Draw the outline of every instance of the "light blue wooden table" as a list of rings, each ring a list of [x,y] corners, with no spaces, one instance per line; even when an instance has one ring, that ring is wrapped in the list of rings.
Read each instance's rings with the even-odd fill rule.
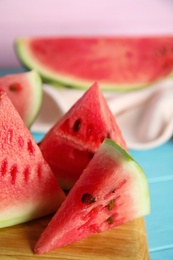
[[[154,149],[147,150],[143,151],[139,151],[131,150],[130,153],[134,158],[142,167],[145,172],[148,179],[150,191],[151,199],[151,214],[146,217],[146,223],[150,256],[151,260],[173,260],[173,138],[170,141]],[[7,70],[3,69],[5,70],[0,70],[0,76],[6,74],[10,73],[21,72],[21,69],[15,69]],[[36,141],[39,142],[44,134],[32,133]]]
[[[149,183],[150,192],[151,200],[151,214],[146,217],[146,221],[149,247],[150,251],[151,260],[173,260],[173,138],[170,141],[161,146],[157,148],[145,151],[131,151],[132,156],[137,160],[144,170],[147,176]]]

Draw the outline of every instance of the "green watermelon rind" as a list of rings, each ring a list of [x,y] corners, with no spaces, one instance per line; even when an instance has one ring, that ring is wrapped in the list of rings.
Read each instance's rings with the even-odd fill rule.
[[[54,206],[52,203],[52,209],[51,209],[47,206],[50,205],[50,201],[45,202],[42,202],[42,206],[39,200],[37,205],[37,203],[35,203],[35,208],[33,207],[33,203],[31,201],[30,205],[27,201],[27,204],[25,203],[18,205],[17,216],[16,214],[16,210],[15,206],[13,211],[13,209],[10,209],[10,213],[8,210],[7,213],[2,212],[3,216],[3,219],[1,219],[1,214],[0,217],[0,228],[3,228],[19,224],[27,222],[41,217],[46,216],[56,211],[55,204],[54,202]],[[19,212],[21,212],[21,214],[19,217]]]
[[[45,160],[36,142],[22,119],[5,91],[0,91],[0,109],[1,113],[0,128],[0,208],[0,228],[21,223],[50,214],[55,212],[64,199],[65,197],[64,193],[60,187],[48,164]]]
[[[15,48],[19,59],[22,64],[28,69],[33,69],[37,71],[38,71],[44,82],[48,83],[55,86],[56,87],[61,87],[63,86],[69,88],[81,89],[86,90],[93,82],[85,80],[80,80],[74,77],[64,76],[60,74],[54,72],[48,68],[47,68],[42,64],[38,63],[38,62],[32,55],[29,51],[27,40],[22,38],[20,38],[16,40],[15,44]],[[119,92],[128,91],[139,90],[146,87],[162,79],[158,79],[157,81],[153,81],[149,83],[141,83],[120,85],[112,84],[100,84],[100,81],[99,83],[102,90],[109,91],[121,91]]]
[[[33,70],[29,72],[27,72],[28,79],[30,84],[31,98],[32,96],[30,105],[28,108],[28,114],[26,117],[25,123],[29,129],[35,120],[39,112],[42,102],[43,93],[42,82],[41,78],[38,72],[34,70]]]
[[[26,102],[22,100],[21,104],[23,104],[21,106],[17,107],[18,112],[21,116],[25,124],[29,129],[35,120],[39,112],[42,102],[43,91],[42,84],[42,80],[39,74],[36,70],[30,70],[32,71],[17,73],[18,74],[11,74],[3,76],[2,76],[0,80],[2,84],[2,88],[5,92],[8,85],[9,84],[8,80],[8,76],[10,79],[17,80],[20,85],[21,83],[22,91],[20,95],[20,91],[15,93],[16,97],[15,97],[18,101],[20,104],[20,99],[22,99],[26,100]],[[11,97],[9,92],[9,95],[13,103],[13,97],[14,99],[13,93]],[[5,84],[3,85],[4,80],[5,80]],[[7,93],[8,93],[8,89],[7,88]]]
[[[127,151],[120,146],[114,141],[110,139],[106,138],[104,141],[104,145],[102,145],[101,149],[104,149],[107,154],[108,152],[111,158],[120,162],[120,165],[122,162],[123,167],[125,167],[127,171],[128,172],[132,174],[134,173],[135,178],[139,177],[139,181],[137,182],[138,186],[140,183],[140,187],[137,187],[137,185],[134,185],[134,189],[135,188],[141,192],[139,193],[143,195],[138,197],[137,191],[136,194],[136,205],[140,205],[141,203],[141,209],[142,211],[140,215],[142,216],[146,215],[150,213],[150,196],[148,182],[145,174],[142,168]],[[143,198],[143,202],[142,200],[141,198]]]
[[[118,195],[122,196],[122,200],[117,211],[118,219],[125,219],[120,223],[107,228],[109,229],[149,214],[150,212],[150,199],[148,182],[143,170],[137,162],[132,158],[128,152],[127,152],[112,140],[106,138],[101,145],[99,149],[95,154],[93,158],[89,163],[76,183],[69,193],[64,202],[55,214],[46,229],[44,230],[36,244],[34,250],[36,254],[40,255],[49,251],[69,244],[77,241],[95,233],[99,233],[105,231],[105,229],[96,228],[90,230],[89,227],[95,226],[96,222],[99,225],[103,223],[102,213],[101,210],[105,208],[109,199],[105,198],[106,193],[104,193],[104,189],[109,190],[109,184],[111,187],[112,182],[111,181],[119,183],[119,179],[123,180],[127,179],[126,188],[118,191]],[[80,199],[82,194],[88,191],[90,192],[90,184],[91,186],[91,190],[94,196],[98,197],[98,205],[96,200],[94,204],[89,204],[84,206],[80,204]],[[102,208],[100,211],[94,210],[99,208],[100,204]],[[67,244],[65,236],[71,236],[67,240]],[[93,186],[90,178],[93,176]],[[89,212],[90,217],[85,218]],[[98,178],[98,170],[100,175]],[[129,201],[125,200],[129,197]],[[67,216],[67,218],[61,217],[63,216]],[[74,236],[70,235],[74,232]],[[121,212],[121,206],[123,209]]]

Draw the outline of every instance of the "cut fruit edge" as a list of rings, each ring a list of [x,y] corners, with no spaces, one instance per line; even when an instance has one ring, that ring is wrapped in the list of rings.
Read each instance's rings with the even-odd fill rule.
[[[83,239],[95,233],[100,233],[138,218],[142,217],[150,213],[150,202],[149,189],[147,179],[142,169],[132,157],[128,153],[112,140],[106,139],[105,140],[76,183],[69,193],[66,199],[62,204],[58,211],[55,214],[45,230],[44,230],[36,244],[34,250],[36,254],[41,254]],[[88,205],[81,208],[76,201],[75,198],[81,197],[81,194],[89,194],[91,193],[86,193],[87,189],[94,192],[92,194],[95,199],[97,191],[92,187],[89,188],[88,176],[94,164],[96,164],[98,168],[100,163],[100,156],[107,153],[104,168],[107,163],[115,163],[118,161],[124,170],[125,174],[122,178],[129,177],[130,193],[128,191],[125,195],[127,199],[125,205],[120,206],[117,221],[115,218],[115,223],[109,222],[110,226],[106,227],[103,221],[105,218],[108,214],[116,214],[116,208],[108,212],[105,212],[105,205],[101,198],[103,210],[102,215],[101,212],[96,210],[99,206],[99,199]],[[108,192],[107,185],[110,181],[112,177],[105,178],[103,183],[103,175],[100,180],[103,185],[102,189],[106,188],[105,192]],[[96,218],[91,215],[91,219],[86,218],[90,212],[95,212]],[[98,189],[98,197],[102,198],[103,194],[99,193],[100,187]],[[105,197],[106,204],[110,198]],[[62,215],[68,217],[62,219]],[[76,229],[78,232],[74,238]],[[133,205],[127,204],[131,201]],[[118,176],[121,172],[117,172]],[[105,174],[104,169],[102,174]],[[85,232],[81,230],[84,228]],[[84,188],[86,184],[86,190]],[[74,203],[71,203],[73,199]],[[74,229],[74,223],[76,224]],[[96,225],[97,227],[92,229]],[[101,221],[99,224],[98,220]],[[68,237],[66,238],[67,233]],[[109,158],[107,162],[106,161]]]
[[[37,71],[46,83],[49,83],[57,87],[61,87],[63,86],[69,88],[83,89],[86,90],[93,82],[94,81],[78,79],[78,78],[72,76],[59,74],[56,72],[54,72],[49,68],[39,62],[38,61],[31,52],[29,47],[30,39],[26,39],[20,38],[15,42],[15,48],[19,58],[20,62],[28,69],[33,69]],[[129,91],[140,90],[140,89],[148,87],[154,83],[156,83],[163,79],[164,78],[159,78],[158,80],[152,81],[149,83],[142,82],[133,84],[114,84],[102,83],[98,82],[102,90],[109,91],[115,91],[115,90],[120,92]],[[166,76],[168,77],[173,77],[173,73],[171,71],[171,73]]]
[[[17,224],[47,215],[55,212],[65,198],[65,196],[49,166],[44,159],[42,154],[35,140],[9,98],[5,91],[0,90],[0,107],[1,113],[0,128],[0,147],[1,145],[0,153],[0,194],[0,227],[4,227]]]
[[[29,116],[26,118],[28,118],[25,123],[29,128],[32,125],[36,118],[38,114],[41,107],[43,95],[42,81],[40,76],[38,72],[35,70],[33,70],[29,72],[26,72],[28,76],[28,80],[30,83],[30,85],[32,93],[32,105],[29,110],[28,112]]]

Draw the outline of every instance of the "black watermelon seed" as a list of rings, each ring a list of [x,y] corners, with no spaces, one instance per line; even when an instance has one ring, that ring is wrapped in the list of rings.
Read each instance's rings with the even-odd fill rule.
[[[79,130],[81,127],[81,119],[77,119],[74,124],[73,129],[74,132],[80,131]]]
[[[88,205],[92,204],[96,202],[96,198],[90,194],[88,193],[84,193],[86,194],[83,194],[81,199],[84,204]]]
[[[14,83],[9,86],[9,90],[13,92],[18,92],[22,89],[20,84],[18,83]]]
[[[110,211],[114,208],[115,204],[115,200],[113,199],[111,200],[110,200],[109,204],[107,206],[108,210]]]
[[[111,224],[110,225],[114,223],[114,218],[112,214],[106,221],[109,223],[107,224]]]

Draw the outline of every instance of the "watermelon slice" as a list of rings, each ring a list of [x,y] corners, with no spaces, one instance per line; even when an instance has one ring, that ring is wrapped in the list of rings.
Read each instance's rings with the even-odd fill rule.
[[[44,80],[48,81],[56,85],[60,84],[68,87],[87,88],[95,81],[99,82],[102,89],[111,90],[126,90],[137,89],[143,87],[170,75],[173,69],[173,37],[163,37],[158,37],[87,37],[79,38],[75,37],[71,38],[54,37],[50,38],[21,38],[16,41],[16,47],[18,56],[23,64],[30,69],[35,69],[40,73]]]
[[[39,148],[16,110],[5,92],[0,91],[0,168],[0,227],[6,227],[28,221],[54,212],[61,204],[65,197],[64,193],[57,182],[55,177],[50,168],[44,159]]]
[[[91,87],[54,126],[44,137],[41,141],[40,148],[46,161],[48,162],[55,175],[56,175],[59,182],[62,187],[67,190],[71,188],[79,177],[82,172],[91,159],[103,140],[107,137],[114,140],[119,144],[126,149],[126,145],[119,128],[115,120],[97,83],[94,83]]]
[[[30,127],[37,115],[41,105],[42,99],[42,84],[41,79],[39,75],[36,71],[32,71],[30,72],[22,73],[6,75],[7,76],[0,77],[0,90],[3,90],[7,93],[18,112],[27,126]]]
[[[76,241],[83,239],[95,233],[99,233],[122,224],[149,213],[150,209],[150,203],[148,185],[147,180],[142,169],[140,167],[125,150],[124,150],[113,141],[109,139],[105,139],[99,149],[82,174],[79,179],[69,193],[67,197],[46,228],[41,235],[35,247],[35,254],[42,254],[56,248],[64,246]]]

